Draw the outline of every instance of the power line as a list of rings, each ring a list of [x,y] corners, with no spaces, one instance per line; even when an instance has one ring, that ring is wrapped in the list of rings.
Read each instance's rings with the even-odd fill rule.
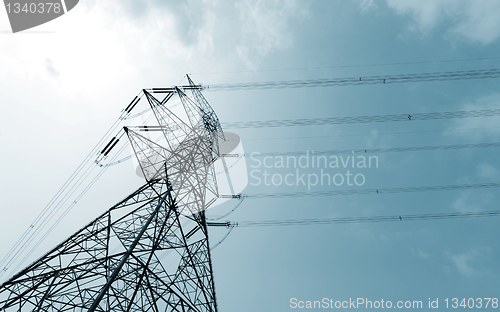
[[[493,148],[500,147],[500,142],[494,142],[490,143],[466,144],[443,145],[408,147],[379,148],[335,150],[315,151],[311,151],[311,155],[318,156],[322,155],[357,154],[362,153],[366,154],[371,153],[404,152],[413,151],[423,151],[446,150],[466,149],[473,148]],[[243,154],[245,157],[252,156],[258,157],[267,156],[294,156],[307,155],[307,152],[299,151],[293,152],[269,152],[263,153],[257,152],[253,152],[242,154],[222,154],[221,157],[241,157]],[[108,167],[120,164],[132,158],[132,154],[121,159],[102,165],[104,167]]]
[[[496,217],[500,215],[500,210],[495,210],[493,211],[472,212],[452,213],[418,214],[391,216],[356,217],[336,218],[312,219],[286,220],[274,220],[252,221],[244,221],[232,222],[228,225],[234,228],[235,227],[253,227],[276,226],[286,226],[309,225],[332,224],[359,223],[387,222],[434,220],[468,218],[489,217]]]
[[[265,153],[255,152],[240,154],[221,154],[221,157],[231,157],[240,158],[243,156],[247,157],[249,156],[253,159],[256,157],[287,157],[287,167],[289,162],[289,157],[302,156],[307,156],[312,158],[311,164],[317,164],[316,167],[320,168],[322,159],[323,161],[324,167],[327,167],[328,160],[325,155],[335,156],[333,155],[352,155],[367,154],[396,152],[412,152],[425,151],[448,150],[452,150],[476,148],[491,148],[500,147],[500,142],[494,142],[492,143],[466,144],[442,145],[428,146],[406,147],[381,148],[365,149],[326,150],[326,151],[305,151],[285,152],[269,152]],[[128,158],[126,157],[119,161],[106,165],[109,166],[120,163]],[[285,162],[284,158],[282,159],[276,159],[276,161]],[[226,169],[228,169],[237,164],[236,163]],[[224,172],[225,171],[217,172],[217,174]],[[294,160],[294,167],[295,165],[296,160]],[[313,160],[315,156],[317,160]]]
[[[216,72],[206,72],[192,73],[198,75],[223,74],[242,73],[268,72],[289,71],[314,70],[324,69],[347,68],[371,67],[382,66],[407,65],[425,64],[438,63],[448,63],[457,62],[472,61],[491,60],[500,59],[500,57],[486,57],[484,58],[476,58],[454,59],[450,59],[430,61],[409,61],[405,62],[385,63],[360,64],[354,65],[338,65],[315,67],[287,68],[279,69],[269,69],[247,70],[236,71]]]
[[[222,244],[232,231],[234,228],[234,226],[230,226],[229,229],[225,235],[220,241],[219,239],[219,242],[209,249],[211,250],[211,251],[215,249],[217,247]],[[208,223],[207,224],[208,226]]]
[[[21,236],[15,243],[0,262],[0,270],[1,268],[0,278],[6,272],[11,264],[15,263],[18,258],[31,242],[33,238],[37,236],[54,216],[58,213],[62,206],[61,203],[65,203],[70,193],[73,194],[75,186],[81,184],[82,178],[86,178],[93,168],[93,166],[88,166],[91,162],[91,157],[99,150],[99,146],[104,143],[106,139],[110,137],[111,133],[117,128],[121,120],[127,115],[123,110],[120,116],[112,125],[104,135],[88,154],[68,179],[52,198]]]
[[[119,127],[121,122],[127,118],[132,110],[142,97],[142,90],[127,107],[126,109],[122,110],[120,115],[112,125],[59,190],[22,235],[11,248],[0,262],[0,278],[9,270],[11,266],[17,264],[17,269],[27,259],[61,220],[77,203],[88,190],[104,172],[107,168],[101,169],[97,174],[78,196],[72,200],[67,208],[58,218],[55,223],[50,226],[51,220],[56,217],[62,208],[87,180],[97,167],[93,165],[92,157],[99,154],[98,158],[103,156],[104,149],[100,154],[99,152],[115,130]],[[48,225],[50,228],[44,232],[42,237],[31,249],[24,257],[23,261],[17,261]],[[116,135],[105,149],[111,150],[116,144],[121,136]],[[122,147],[120,153],[127,146]],[[112,141],[116,143],[110,146]],[[119,134],[124,132],[120,129]],[[119,155],[117,153],[113,159]]]
[[[321,135],[303,136],[281,137],[250,138],[242,138],[243,141],[253,141],[276,140],[295,140],[300,139],[323,138],[346,137],[362,137],[376,135],[390,135],[411,134],[434,133],[448,132],[463,131],[490,130],[495,129],[500,129],[500,127],[483,127],[479,128],[468,128],[446,129],[438,130],[418,131],[388,132],[376,133],[354,134],[331,135],[327,135],[319,136]]]
[[[368,76],[325,79],[298,80],[257,82],[229,84],[218,84],[205,86],[208,91],[225,91],[244,90],[267,89],[301,88],[308,87],[321,87],[344,86],[384,84],[404,83],[415,82],[448,81],[478,79],[500,78],[500,69],[486,69],[484,70],[456,71],[448,72],[441,72],[410,74]]]
[[[221,216],[215,216],[212,218],[207,217],[206,219],[209,221],[217,221],[222,219],[228,216],[234,212],[243,202],[244,198],[240,198],[236,206],[228,212]]]
[[[453,185],[431,186],[406,187],[388,188],[380,188],[341,190],[317,191],[310,192],[276,193],[258,193],[250,194],[228,195],[221,195],[222,198],[282,198],[287,197],[291,198],[300,197],[335,196],[354,195],[369,195],[384,194],[407,193],[419,192],[440,191],[448,191],[474,189],[483,189],[496,188],[500,187],[500,183],[481,183],[479,184],[469,184]]]
[[[299,156],[308,154],[311,156],[343,154],[376,153],[401,152],[447,150],[465,149],[474,148],[485,148],[500,147],[500,142],[494,142],[490,143],[466,144],[443,145],[425,146],[402,147],[384,148],[360,149],[331,150],[319,151],[313,151],[305,152],[301,151],[291,152],[272,152],[262,153],[256,152],[243,154],[246,156],[251,156],[251,155],[259,157],[266,156]],[[242,156],[239,154],[227,154],[230,156]]]
[[[425,113],[403,114],[376,115],[366,116],[340,117],[323,118],[301,119],[270,120],[264,121],[233,122],[227,123],[223,123],[224,127],[233,129],[250,128],[275,127],[305,126],[316,125],[347,124],[363,123],[384,122],[412,121],[434,120],[464,118],[487,117],[500,116],[500,109],[489,109],[485,110],[454,111],[442,112]]]

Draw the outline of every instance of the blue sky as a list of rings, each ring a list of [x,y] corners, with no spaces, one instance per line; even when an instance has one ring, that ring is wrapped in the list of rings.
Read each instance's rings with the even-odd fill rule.
[[[177,85],[188,72],[196,82],[206,84],[367,76],[499,68],[500,1],[366,1],[150,1],[81,1],[70,13],[37,28],[12,36],[6,14],[0,11],[0,145],[0,194],[2,198],[0,226],[0,257],[10,248],[129,102],[143,88]],[[212,255],[220,311],[290,311],[289,298],[304,300],[366,298],[373,300],[419,300],[455,298],[499,297],[499,261],[498,220],[494,218],[475,219],[254,228],[236,228]],[[222,122],[416,113],[500,108],[499,82],[494,79],[363,86],[218,92],[208,90],[204,93]],[[428,121],[250,129],[233,130],[240,135],[246,152],[294,152],[497,142],[500,138],[499,117]],[[494,189],[479,190],[323,197],[247,199],[228,219],[233,221],[367,216],[493,210],[498,208],[498,192]],[[367,178],[364,186],[317,187],[313,190],[420,186],[499,182],[498,148],[378,154],[379,168],[360,170]],[[38,256],[142,184],[137,177],[128,179],[133,166],[126,164],[112,168],[71,212],[39,249]],[[308,191],[302,186],[247,186],[245,194]],[[214,244],[225,234],[225,229],[211,230]],[[212,210],[214,214],[231,209],[233,202]],[[294,171],[272,168],[269,172],[284,174]]]

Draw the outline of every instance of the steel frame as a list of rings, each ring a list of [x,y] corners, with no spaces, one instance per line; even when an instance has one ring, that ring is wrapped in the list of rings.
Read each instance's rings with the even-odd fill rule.
[[[78,231],[0,286],[0,311],[173,311],[217,311],[217,305],[205,210],[219,197],[213,164],[219,156],[218,143],[224,136],[217,116],[201,93],[200,88],[188,78],[191,87],[158,89],[159,92],[143,90],[167,142],[167,146],[162,146],[144,137],[140,132],[148,129],[129,127],[125,129],[146,180],[144,185]],[[179,97],[188,118],[184,120],[168,109],[166,103],[175,96]],[[192,90],[193,98],[188,97],[182,90]],[[155,97],[155,93],[168,94],[161,100]]]

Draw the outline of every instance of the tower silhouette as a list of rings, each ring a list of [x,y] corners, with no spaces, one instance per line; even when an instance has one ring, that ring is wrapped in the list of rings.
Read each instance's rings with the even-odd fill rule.
[[[202,86],[196,85],[188,76],[189,86],[142,90],[159,125],[123,127],[138,162],[145,184],[92,221],[30,265],[16,274],[0,286],[0,311],[150,311],[154,312],[171,311],[217,311],[217,306],[205,210],[216,201],[219,196],[213,163],[219,158],[219,143],[224,137],[218,118],[202,94]],[[147,137],[149,130],[162,132],[162,143]],[[180,108],[170,109],[166,104],[174,98],[180,100]],[[107,153],[116,145],[117,139],[113,138],[100,153]],[[188,97],[184,92],[192,91],[192,97]]]

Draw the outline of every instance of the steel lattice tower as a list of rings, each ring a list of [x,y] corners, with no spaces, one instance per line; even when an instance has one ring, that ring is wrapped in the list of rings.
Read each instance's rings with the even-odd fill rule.
[[[0,311],[172,311],[217,311],[217,307],[205,210],[219,197],[213,164],[219,156],[218,141],[225,138],[217,116],[201,93],[201,87],[189,80],[189,86],[143,90],[159,125],[152,127],[124,127],[146,180],[145,184],[40,258],[0,286]],[[188,120],[180,118],[164,105],[174,97],[179,97]],[[142,135],[142,131],[162,131],[168,144],[162,146]],[[192,99],[185,94],[186,89],[193,92]],[[168,254],[168,261],[163,260]]]

